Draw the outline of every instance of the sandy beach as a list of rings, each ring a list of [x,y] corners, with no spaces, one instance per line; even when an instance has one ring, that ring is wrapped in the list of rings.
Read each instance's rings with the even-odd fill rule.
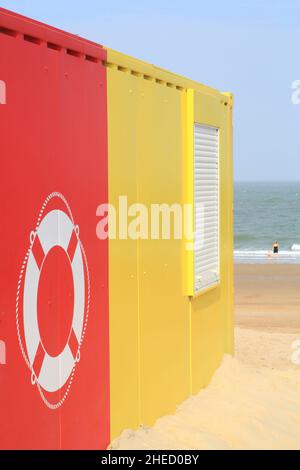
[[[258,330],[286,333],[298,333],[300,330],[300,264],[281,264],[266,264],[248,265],[240,264],[235,266],[235,302],[236,326]]]
[[[235,357],[226,356],[209,386],[180,405],[175,415],[160,418],[152,428],[142,428],[135,432],[128,430],[112,443],[111,448],[116,449],[261,449],[300,449],[300,352],[300,316],[300,265],[241,265],[235,265]]]

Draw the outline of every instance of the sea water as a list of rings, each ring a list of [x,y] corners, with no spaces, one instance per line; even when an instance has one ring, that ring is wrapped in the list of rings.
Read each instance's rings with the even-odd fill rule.
[[[235,228],[235,261],[249,263],[300,263],[300,182],[236,182],[235,187],[235,202],[234,206]],[[271,256],[272,245],[276,240],[279,244],[279,256]]]

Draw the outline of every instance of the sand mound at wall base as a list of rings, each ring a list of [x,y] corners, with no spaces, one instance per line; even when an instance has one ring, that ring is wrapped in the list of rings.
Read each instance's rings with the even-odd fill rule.
[[[278,334],[278,344],[287,343],[286,358],[287,368],[275,369],[273,363],[266,367],[259,362],[259,366],[243,362],[238,358],[225,356],[220,368],[216,372],[210,385],[197,395],[190,398],[180,405],[175,415],[160,418],[152,428],[142,428],[136,432],[126,431],[112,443],[111,448],[116,450],[135,449],[188,449],[192,450],[231,449],[300,449],[300,366],[294,367],[289,360],[291,352],[289,339],[295,339],[295,336]],[[254,331],[241,330],[236,333],[243,343],[250,341],[255,355],[255,334],[259,335],[259,343],[265,340],[269,346],[270,342],[276,347],[276,334],[258,333]],[[268,356],[271,353],[267,347]]]

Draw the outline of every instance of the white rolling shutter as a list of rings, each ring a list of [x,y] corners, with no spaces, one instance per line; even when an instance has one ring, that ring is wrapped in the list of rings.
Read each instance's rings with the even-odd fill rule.
[[[219,279],[220,264],[219,257],[219,130],[213,127],[196,124],[194,126],[194,229],[195,233],[194,246],[194,288],[195,294],[218,283]]]

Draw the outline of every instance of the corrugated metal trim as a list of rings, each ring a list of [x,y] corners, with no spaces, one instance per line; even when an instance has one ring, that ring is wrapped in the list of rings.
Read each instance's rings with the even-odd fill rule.
[[[116,63],[111,62],[107,61],[103,61],[102,64],[107,67],[111,68],[124,73],[129,73],[135,77],[138,78],[153,82],[159,85],[165,86],[182,92],[186,90],[187,89],[183,87],[171,82],[159,79],[154,75],[150,75],[136,71],[136,70],[128,68],[128,67],[121,66]]]
[[[42,45],[46,44],[47,48],[59,52],[63,52],[72,51],[74,57],[85,59],[87,61],[102,65],[102,61],[106,60],[106,51],[103,46],[75,35],[58,29],[7,10],[0,7],[0,34],[12,37],[10,38],[22,39],[26,42],[35,45]]]

